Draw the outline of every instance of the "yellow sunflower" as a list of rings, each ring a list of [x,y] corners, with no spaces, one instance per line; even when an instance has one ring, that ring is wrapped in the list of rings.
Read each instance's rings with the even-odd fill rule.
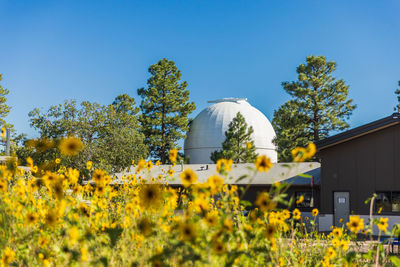
[[[361,230],[364,229],[364,220],[358,216],[350,216],[350,219],[348,223],[346,224],[349,230],[355,233],[357,233]]]
[[[44,248],[48,245],[49,241],[47,238],[40,236],[38,240],[38,245],[42,248]]]
[[[226,248],[225,243],[218,239],[214,239],[216,240],[213,240],[212,245],[212,250],[215,254],[220,255],[224,254],[226,250]]]
[[[83,144],[79,138],[74,137],[70,136],[72,137],[64,138],[60,141],[59,148],[60,152],[64,155],[69,156],[74,156],[78,154],[83,148]]]
[[[146,237],[150,236],[152,233],[152,224],[150,220],[148,218],[144,217],[139,220],[137,224],[137,228],[142,235]]]
[[[326,252],[326,256],[330,259],[334,259],[337,255],[336,251],[331,247],[329,247]]]
[[[153,165],[152,161],[148,161],[146,164],[146,168],[149,170],[152,170],[150,169],[154,166]]]
[[[316,145],[313,143],[309,143],[306,149],[306,154],[305,156],[309,159],[310,159],[315,155],[316,151]]]
[[[86,166],[87,169],[90,170],[91,170],[93,164],[92,161],[87,161]]]
[[[285,209],[282,211],[282,214],[285,220],[290,218],[291,214],[289,210]]]
[[[331,233],[334,237],[339,238],[343,235],[343,229],[341,228],[335,227],[332,231],[332,233]]]
[[[221,177],[217,175],[212,175],[214,176],[210,176],[207,180],[207,183],[211,190],[212,195],[213,194],[217,194],[222,188],[224,181]]]
[[[155,184],[150,184],[152,185],[144,185],[139,192],[140,204],[143,208],[159,208],[162,203],[162,191],[160,186]]]
[[[316,151],[316,147],[314,143],[309,143],[307,147],[305,148],[301,147],[297,147],[291,151],[293,161],[298,162],[303,162],[310,159],[315,155]]]
[[[306,156],[307,150],[305,148],[301,147],[297,147],[291,151],[292,157],[294,162],[304,162],[306,160]]]
[[[347,240],[341,240],[339,245],[342,250],[347,251],[349,247],[349,241]]]
[[[31,157],[27,157],[26,161],[28,166],[28,167],[33,168],[34,164],[33,163],[33,159]]]
[[[300,219],[301,215],[300,209],[299,211],[297,208],[293,210],[293,219],[298,220]]]
[[[61,179],[56,179],[58,180],[54,182],[52,187],[53,189],[54,195],[55,195],[57,199],[62,199],[64,197],[64,193],[63,182]]]
[[[7,181],[3,179],[0,179],[0,193],[4,193],[7,192]]]
[[[146,161],[144,159],[140,159],[138,162],[138,163],[137,167],[136,172],[140,172],[145,166],[146,165]]]
[[[74,245],[78,239],[79,237],[79,229],[75,226],[74,226],[70,228],[68,232],[69,242],[70,240],[71,245]]]
[[[7,266],[14,260],[15,256],[15,252],[11,249],[8,247],[6,247],[3,253],[2,258],[2,262],[3,264],[1,265]]]
[[[272,242],[275,238],[276,237],[274,237],[277,230],[276,226],[273,224],[268,224],[265,228],[264,232],[264,236],[270,241]]]
[[[46,225],[51,226],[49,227],[55,226],[55,223],[56,225],[58,219],[57,217],[57,213],[53,210],[48,210],[48,211],[45,216],[45,221]]]
[[[304,202],[304,196],[302,195],[297,199],[296,204],[300,204],[300,203]]]
[[[333,246],[334,247],[336,248],[340,246],[340,240],[336,238],[334,238],[334,240],[333,238],[331,242]]]
[[[206,218],[204,218],[208,226],[212,227],[216,226],[218,221],[218,217],[216,215],[208,213],[205,217]]]
[[[312,216],[316,217],[317,216],[319,212],[317,208],[314,208],[312,211]]]
[[[386,232],[388,227],[388,218],[385,218],[381,217],[378,222],[377,225],[379,229],[380,230],[384,232]]]
[[[255,163],[256,167],[259,172],[268,172],[273,166],[273,165],[270,160],[266,155],[260,155],[262,156],[258,156]]]
[[[54,146],[54,142],[51,140],[46,138],[42,138],[34,141],[34,146],[37,152],[40,153],[45,151],[53,147]]]
[[[98,184],[97,186],[96,184],[96,189],[95,191],[96,195],[100,196],[104,196],[104,195],[106,192],[106,187],[102,184]]]
[[[232,159],[226,160],[228,159],[219,159],[216,164],[216,168],[218,173],[220,173],[229,172],[231,169],[231,165],[233,164],[233,160]]]
[[[260,211],[264,212],[272,210],[276,207],[276,202],[272,200],[271,199],[268,193],[262,193],[258,195],[256,201],[255,200],[255,205],[258,206]]]
[[[26,216],[26,221],[28,225],[32,225],[36,223],[38,219],[38,217],[35,213],[29,212],[28,212]]]
[[[89,207],[84,203],[80,203],[79,208],[78,208],[80,212],[81,213],[87,217],[91,217],[89,216],[91,215]]]
[[[173,150],[172,148],[169,152],[169,159],[172,163],[176,162],[178,154],[178,151],[175,147]]]
[[[92,179],[96,184],[100,184],[104,183],[105,177],[105,172],[103,170],[99,169],[95,169],[92,174]]]
[[[57,173],[49,172],[51,171],[46,171],[45,176],[44,174],[42,178],[43,180],[46,185],[50,185],[54,183],[59,180],[59,175]]]
[[[192,223],[186,222],[179,224],[179,230],[181,239],[185,241],[191,241],[195,239],[196,237],[196,229],[194,224]]]
[[[192,184],[197,182],[197,174],[189,168],[180,174],[180,176],[181,180],[184,187],[187,187],[191,185]]]

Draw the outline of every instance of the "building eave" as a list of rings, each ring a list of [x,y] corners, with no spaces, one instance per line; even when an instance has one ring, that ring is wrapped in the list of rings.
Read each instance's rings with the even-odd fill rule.
[[[395,113],[390,116],[381,119],[349,130],[332,136],[324,139],[320,141],[316,142],[316,144],[318,151],[334,146],[371,133],[396,125],[400,123],[400,113]]]

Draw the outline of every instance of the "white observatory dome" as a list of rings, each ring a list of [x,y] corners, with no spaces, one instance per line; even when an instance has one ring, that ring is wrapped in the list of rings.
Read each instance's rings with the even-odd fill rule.
[[[254,131],[252,135],[256,148],[256,152],[260,155],[266,155],[270,158],[272,162],[277,162],[277,154],[275,146],[272,142],[275,136],[275,132],[270,122],[263,113],[249,104],[246,98],[226,98],[207,102],[215,104],[208,107],[199,113],[192,122],[184,143],[184,154],[188,157],[191,164],[199,164],[212,163],[210,156],[213,151],[222,149],[222,143],[225,139],[225,133],[229,124],[239,111],[245,119],[248,126],[252,126]]]

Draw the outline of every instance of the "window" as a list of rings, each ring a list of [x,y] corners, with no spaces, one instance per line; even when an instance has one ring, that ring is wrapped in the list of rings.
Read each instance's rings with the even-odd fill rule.
[[[377,192],[376,205],[375,204],[376,210],[377,211],[382,210],[380,211],[387,212],[400,212],[400,192],[398,191],[387,191],[385,192]]]
[[[314,202],[313,195],[311,191],[306,191],[302,192],[297,192],[295,193],[296,201],[302,196],[304,197],[304,201],[300,203],[296,203],[296,207],[300,208],[309,207],[314,207]]]

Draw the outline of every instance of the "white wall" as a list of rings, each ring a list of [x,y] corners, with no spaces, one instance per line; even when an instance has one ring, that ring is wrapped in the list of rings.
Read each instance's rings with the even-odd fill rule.
[[[184,152],[185,156],[189,158],[190,165],[191,164],[209,164],[213,163],[210,158],[212,152],[217,151],[215,150],[220,150],[223,148],[190,148],[188,149],[184,149]],[[277,153],[275,150],[269,149],[256,149],[256,153],[260,155],[265,155],[270,158],[270,159],[272,163],[276,163],[277,161]]]
[[[319,230],[320,231],[331,231],[331,226],[333,226],[333,214],[321,214],[318,216]],[[400,224],[400,215],[398,216],[388,215],[390,216],[380,215],[379,216],[375,215],[374,214],[373,219],[378,219],[381,217],[385,218],[389,218],[388,223],[388,232],[392,231],[393,225],[396,224]],[[370,216],[368,215],[357,215],[364,219],[364,225],[368,225],[370,220]],[[374,236],[379,234],[379,230],[377,226],[375,224],[373,228],[373,232]],[[358,216],[355,214],[353,214],[349,216]]]
[[[319,227],[319,231],[323,232],[324,231],[331,231],[331,227],[333,224],[333,214],[319,214],[318,219],[319,223],[318,221]]]

